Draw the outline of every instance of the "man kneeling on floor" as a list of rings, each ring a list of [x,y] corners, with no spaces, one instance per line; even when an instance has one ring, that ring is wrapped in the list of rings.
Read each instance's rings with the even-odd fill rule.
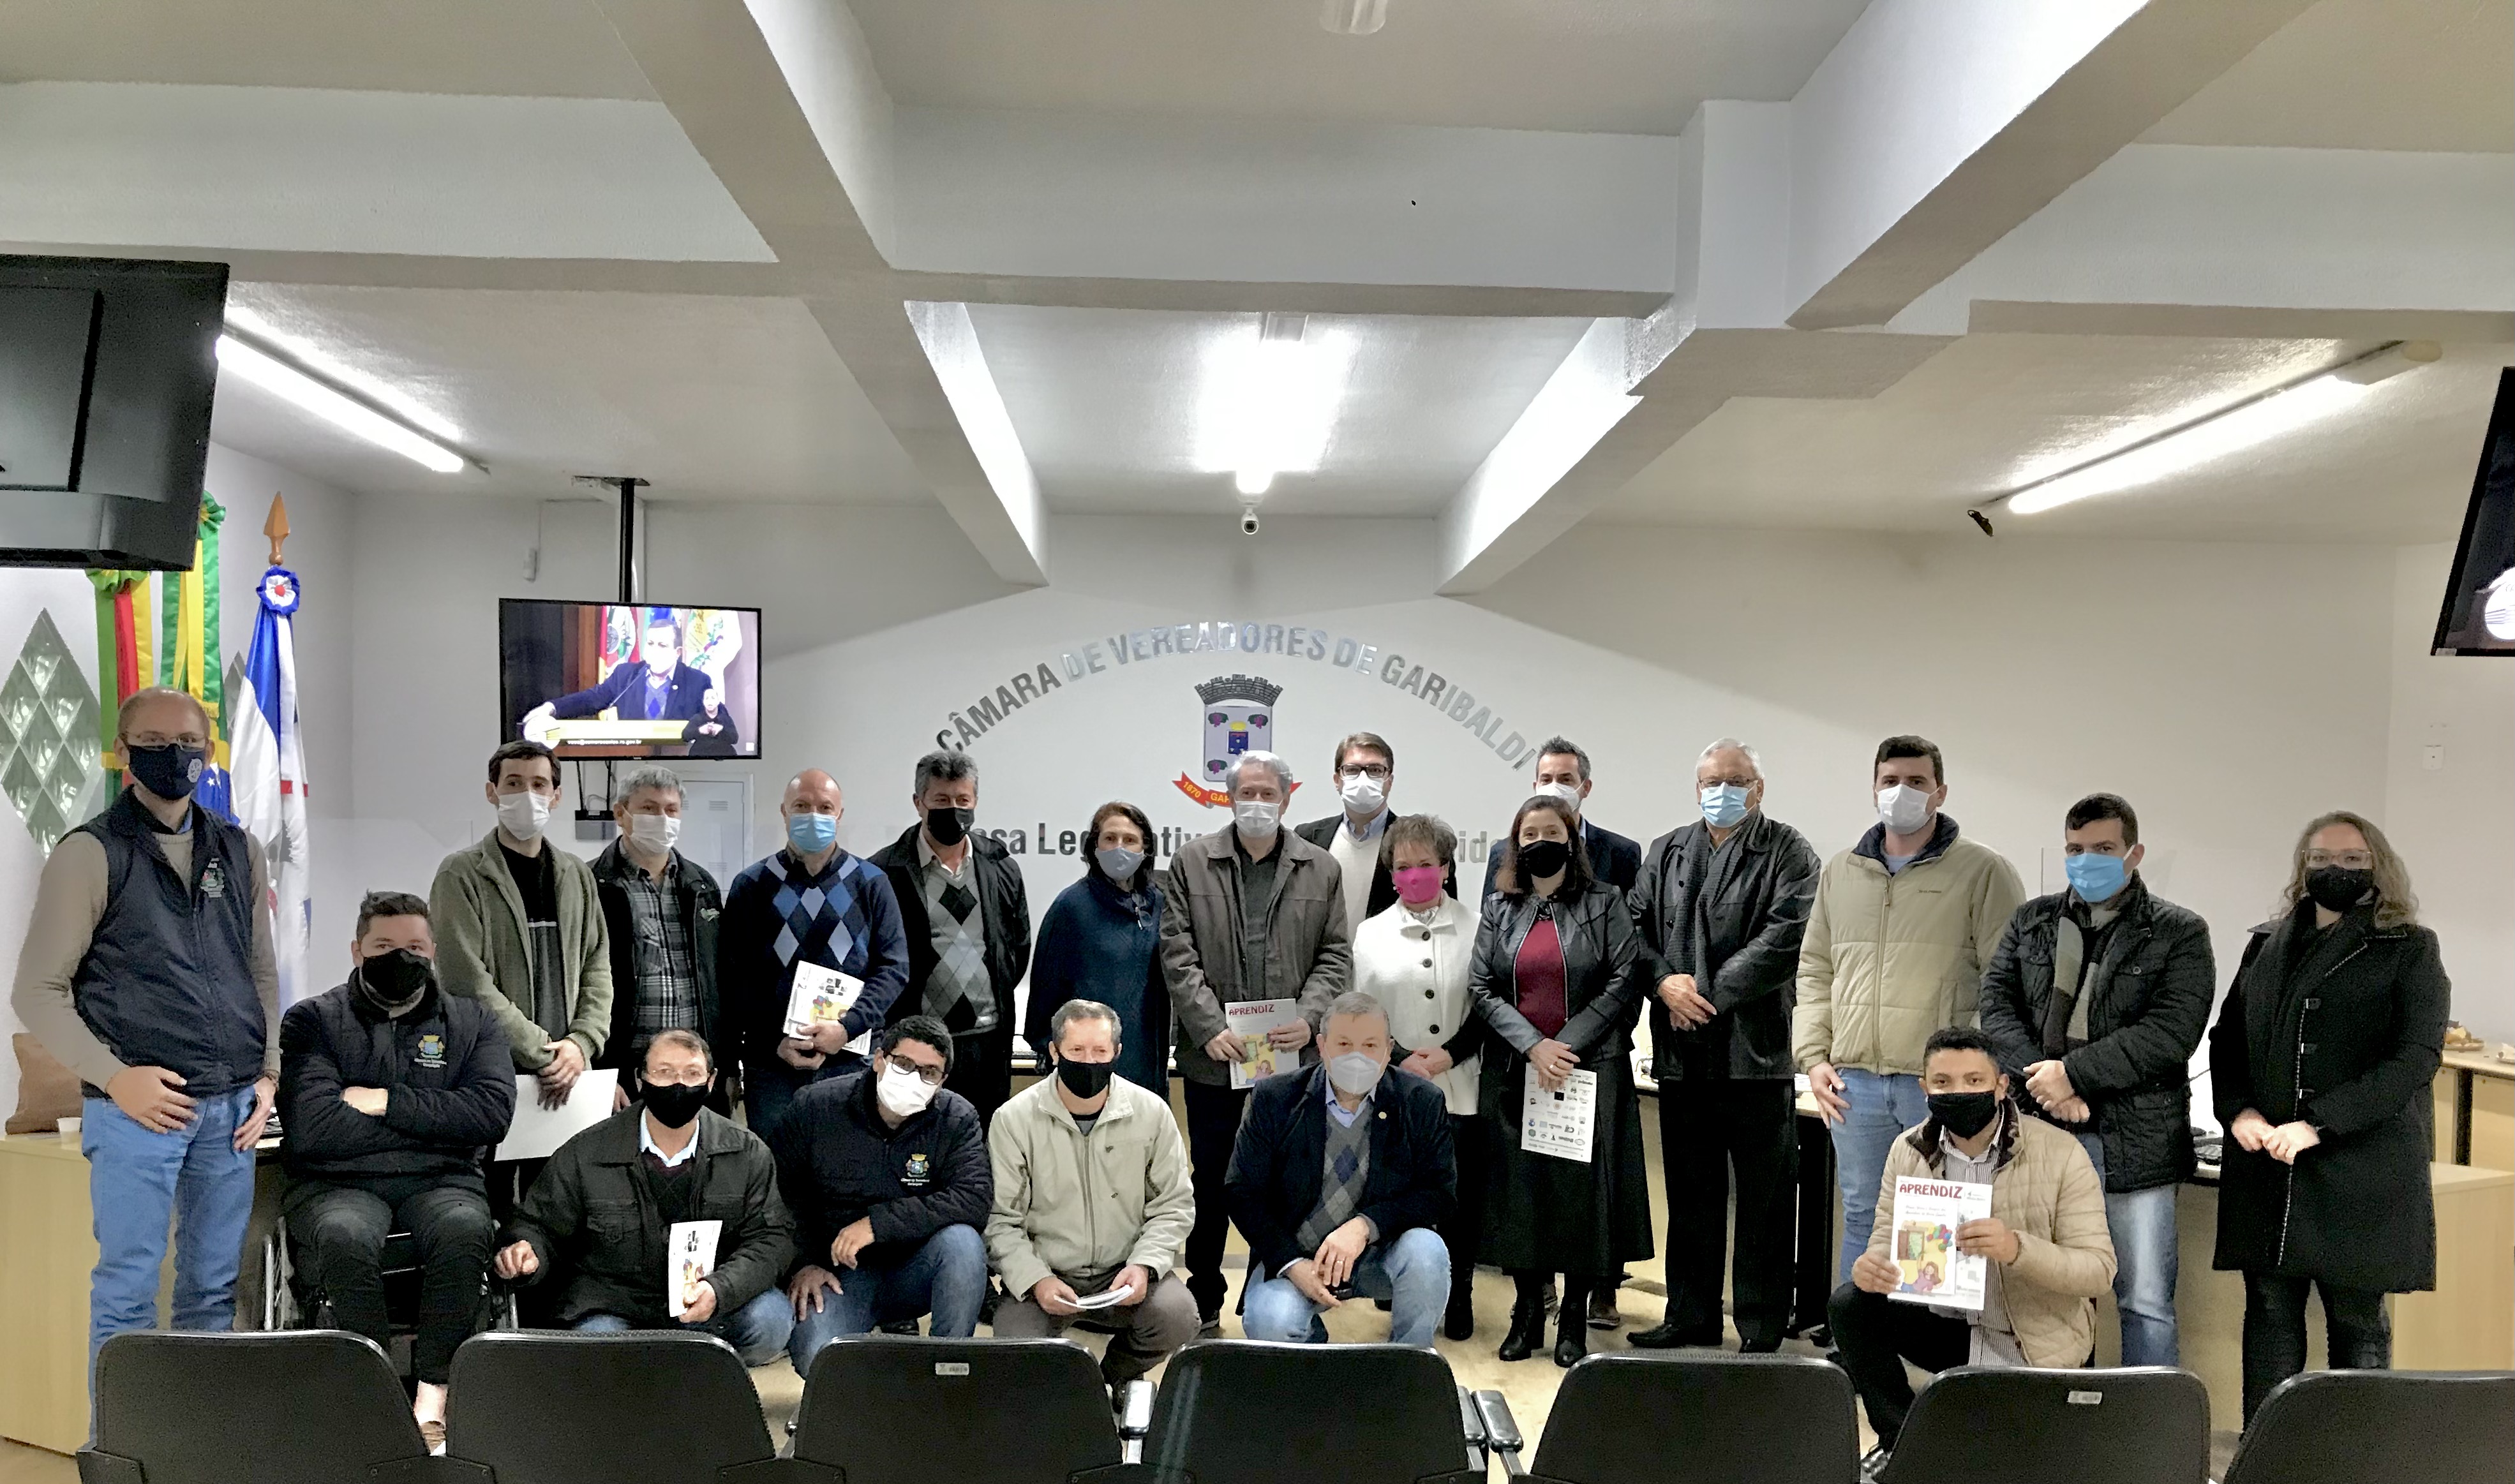
[[[833,1340],[931,1313],[934,1337],[969,1338],[974,1331],[987,1284],[985,1226],[993,1194],[987,1148],[978,1114],[969,1099],[944,1088],[953,1060],[954,1036],[939,1018],[915,1013],[884,1029],[868,1069],[812,1084],[798,1094],[774,1134],[781,1183],[798,1218],[800,1263],[787,1284],[795,1322],[790,1351],[796,1373],[806,1377],[817,1350]]]
[[[1863,1463],[1863,1479],[1873,1478],[1892,1452],[1915,1397],[1903,1362],[1933,1373],[1963,1365],[2063,1369],[2082,1367],[2093,1348],[2094,1298],[2109,1293],[2116,1268],[2100,1180],[2076,1137],[2046,1123],[2020,1116],[1988,1038],[1968,1027],[1934,1032],[1924,1048],[1922,1080],[1930,1117],[1895,1139],[1886,1160],[1872,1241],[1828,1306],[1835,1341],[1879,1443]],[[1953,1233],[1956,1251],[1989,1261],[1983,1303],[1979,1311],[1891,1298],[1904,1277],[1892,1252],[1896,1180],[1908,1176],[1991,1185],[1991,1216],[1962,1222]]]
[[[1248,1339],[1322,1342],[1329,1339],[1321,1314],[1356,1295],[1391,1301],[1391,1342],[1429,1347],[1450,1294],[1448,1249],[1436,1229],[1455,1207],[1456,1163],[1445,1097],[1437,1085],[1389,1065],[1392,1042],[1385,1010],[1372,995],[1350,991],[1333,1002],[1320,1028],[1319,1064],[1260,1081],[1253,1091],[1226,1178],[1230,1215],[1251,1249],[1251,1282],[1245,1296],[1243,1330]]]
[[[557,1270],[565,1280],[557,1317],[577,1330],[599,1332],[682,1328],[726,1340],[748,1365],[766,1365],[785,1347],[794,1320],[785,1295],[775,1287],[792,1255],[792,1221],[778,1192],[774,1160],[758,1136],[705,1106],[717,1070],[706,1041],[688,1030],[658,1031],[642,1054],[639,1100],[566,1141],[542,1172],[515,1212],[510,1244],[498,1254],[494,1269],[501,1278],[536,1280]],[[720,1221],[711,1272],[668,1294],[666,1272],[676,1222]]]
[[[432,1449],[442,1444],[450,1358],[477,1322],[495,1230],[481,1170],[482,1157],[508,1131],[515,1107],[515,1077],[507,1036],[476,1002],[438,989],[428,903],[404,892],[375,892],[360,903],[349,981],[291,1008],[282,1022],[278,1106],[286,1133],[282,1150],[290,1179],[283,1212],[298,1254],[330,1307],[332,1323],[391,1347],[382,1265],[389,1233],[409,1232],[421,1271],[420,1312],[412,1356],[416,1384],[414,1411]]]
[[[1195,1299],[1171,1271],[1195,1218],[1194,1198],[1184,1143],[1165,1098],[1114,1074],[1123,1033],[1118,1012],[1106,1004],[1077,999],[1060,1006],[1049,1022],[1054,1072],[1014,1096],[998,1111],[988,1136],[995,1197],[985,1235],[991,1262],[1005,1278],[1007,1294],[992,1328],[999,1339],[1061,1336],[1077,1320],[1115,1331],[1102,1361],[1103,1380],[1115,1390],[1148,1372],[1200,1328]],[[1126,1294],[1104,1307],[1085,1303]]]

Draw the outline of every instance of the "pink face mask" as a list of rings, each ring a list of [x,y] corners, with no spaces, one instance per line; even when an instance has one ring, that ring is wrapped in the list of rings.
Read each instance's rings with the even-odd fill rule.
[[[1436,900],[1442,892],[1442,872],[1438,866],[1418,866],[1392,870],[1391,879],[1400,900],[1410,906],[1422,908]]]

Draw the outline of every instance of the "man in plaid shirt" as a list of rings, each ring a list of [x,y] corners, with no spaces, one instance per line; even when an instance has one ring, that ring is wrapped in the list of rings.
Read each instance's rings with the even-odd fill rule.
[[[648,765],[629,773],[614,796],[613,811],[620,835],[592,864],[606,924],[614,993],[611,1031],[597,1064],[622,1070],[614,1107],[626,1107],[647,1044],[662,1030],[686,1030],[700,1035],[712,1046],[723,1044],[723,1008],[718,978],[718,930],[723,902],[719,886],[708,870],[677,851],[683,801],[680,777],[664,766]],[[718,1078],[708,1104],[729,1115],[735,1078],[729,1073]]]

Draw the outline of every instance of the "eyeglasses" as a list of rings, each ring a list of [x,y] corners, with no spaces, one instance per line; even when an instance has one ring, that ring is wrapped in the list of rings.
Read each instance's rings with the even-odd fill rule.
[[[2364,849],[2335,851],[2310,849],[2306,855],[2306,863],[2309,869],[2335,866],[2347,869],[2360,870],[2371,868],[2373,861],[2372,851]]]
[[[926,1066],[901,1057],[890,1057],[889,1065],[914,1073],[929,1087],[941,1087],[946,1079],[946,1071],[938,1066]]]
[[[1385,782],[1390,775],[1390,770],[1386,765],[1371,764],[1348,764],[1339,769],[1340,778],[1368,777],[1376,781]]]

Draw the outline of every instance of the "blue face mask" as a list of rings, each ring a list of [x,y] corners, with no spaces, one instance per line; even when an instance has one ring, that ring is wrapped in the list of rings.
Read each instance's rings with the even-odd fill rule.
[[[1752,787],[1725,783],[1718,783],[1702,787],[1699,792],[1701,809],[1706,822],[1717,828],[1730,828],[1742,821],[1748,812]]]
[[[800,854],[810,855],[826,851],[836,844],[837,822],[836,816],[811,812],[804,812],[788,816],[787,831],[789,843]]]
[[[2128,869],[2123,857],[2090,851],[2065,857],[2065,873],[2072,888],[2082,900],[2093,904],[2108,900],[2122,890],[2127,881]]]

